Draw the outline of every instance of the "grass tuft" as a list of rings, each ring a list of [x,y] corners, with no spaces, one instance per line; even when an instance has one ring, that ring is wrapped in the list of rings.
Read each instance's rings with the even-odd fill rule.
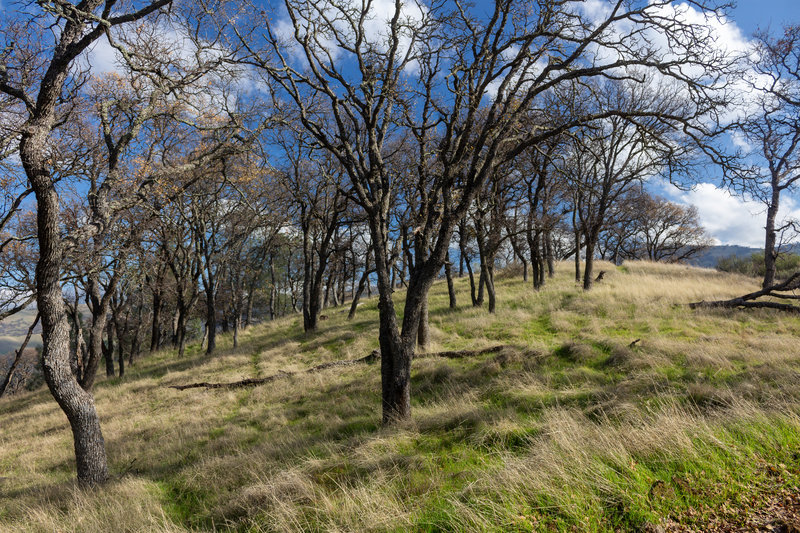
[[[607,278],[588,293],[576,286],[565,263],[538,293],[510,270],[497,277],[498,313],[465,305],[451,312],[444,283],[435,283],[430,296],[432,352],[506,345],[502,351],[463,359],[416,358],[412,373],[413,421],[400,427],[381,427],[379,366],[361,365],[294,376],[247,390],[172,390],[167,385],[197,381],[229,381],[303,369],[331,360],[360,358],[378,347],[376,299],[366,299],[354,321],[347,321],[345,308],[329,310],[318,332],[306,335],[296,316],[257,325],[242,333],[237,350],[223,334],[219,354],[209,358],[193,345],[182,360],[167,350],[139,361],[122,380],[101,380],[95,392],[115,480],[98,490],[76,487],[69,425],[45,389],[28,392],[0,401],[0,530],[13,532],[196,531],[667,531],[774,529],[793,524],[792,503],[800,491],[800,357],[796,349],[800,319],[769,311],[689,310],[685,302],[728,298],[757,288],[749,278],[683,266],[631,261],[620,268],[602,264]],[[468,301],[468,282],[457,279],[459,302]]]

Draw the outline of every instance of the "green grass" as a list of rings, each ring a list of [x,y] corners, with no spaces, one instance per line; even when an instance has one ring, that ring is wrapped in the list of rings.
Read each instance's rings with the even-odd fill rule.
[[[587,294],[574,284],[568,264],[539,293],[513,276],[498,278],[498,312],[494,315],[468,305],[468,280],[456,280],[460,309],[449,311],[445,284],[435,284],[431,296],[432,351],[505,345],[502,351],[463,359],[416,358],[412,374],[412,421],[399,427],[381,427],[379,365],[372,364],[301,374],[250,389],[174,391],[167,385],[197,381],[226,381],[305,369],[325,361],[362,357],[377,347],[377,311],[374,299],[365,301],[353,322],[346,321],[347,308],[330,309],[318,332],[305,335],[296,315],[249,328],[233,350],[230,337],[221,335],[219,353],[209,358],[193,345],[182,360],[169,350],[138,361],[121,380],[102,380],[95,392],[114,478],[108,486],[90,491],[75,486],[69,426],[45,389],[11,397],[0,402],[0,490],[0,531],[638,531],[659,526],[671,531],[749,528],[791,523],[783,501],[800,492],[800,357],[795,349],[800,319],[771,312],[689,311],[685,302],[731,296],[752,290],[753,280],[686,267],[631,263],[619,270],[605,266],[607,279]]]

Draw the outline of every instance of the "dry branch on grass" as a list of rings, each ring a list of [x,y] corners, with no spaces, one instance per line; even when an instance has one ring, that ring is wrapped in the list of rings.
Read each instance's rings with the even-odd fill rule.
[[[799,300],[800,296],[792,292],[800,289],[800,272],[796,272],[786,280],[778,284],[738,297],[727,300],[693,302],[688,305],[693,309],[700,308],[768,308],[795,313],[800,313],[800,306],[789,303],[782,303],[780,302],[757,300],[763,297],[770,297],[787,300]]]
[[[480,355],[490,354],[499,352],[509,347],[506,345],[499,345],[483,349],[473,350],[445,351],[426,354],[427,353],[418,354],[415,358],[428,357],[440,357],[454,359],[473,357]]]
[[[381,358],[379,350],[375,350],[367,356],[352,360],[340,360],[324,363],[299,372],[292,372],[280,371],[276,374],[260,378],[250,378],[232,382],[222,382],[218,383],[200,382],[181,385],[170,385],[167,387],[179,390],[184,390],[194,388],[218,389],[223,388],[238,388],[261,385],[283,378],[289,377],[294,375],[312,373],[322,370],[333,368],[353,366],[358,364],[375,362]],[[440,357],[453,359],[471,357],[499,352],[508,347],[504,344],[483,349],[438,352],[427,354],[420,354],[416,357]]]

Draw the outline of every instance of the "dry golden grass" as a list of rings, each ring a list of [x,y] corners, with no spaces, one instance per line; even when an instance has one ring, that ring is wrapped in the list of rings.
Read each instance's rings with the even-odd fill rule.
[[[467,307],[467,281],[457,280],[461,309],[449,311],[445,286],[437,283],[431,295],[432,351],[510,345],[503,352],[458,361],[429,357],[416,359],[413,372],[414,421],[402,427],[380,428],[379,368],[367,365],[303,374],[245,390],[172,390],[167,385],[197,381],[226,381],[300,370],[328,360],[360,358],[378,346],[375,300],[366,301],[353,322],[346,322],[346,308],[331,309],[319,333],[304,335],[297,315],[254,327],[243,334],[238,350],[223,336],[219,355],[205,357],[193,346],[182,360],[169,351],[139,361],[123,380],[103,380],[94,391],[115,479],[106,486],[88,491],[75,486],[71,438],[65,419],[45,389],[0,401],[0,531],[433,531],[636,530],[669,518],[699,528],[719,506],[762,490],[765,483],[778,483],[762,467],[765,463],[789,465],[780,486],[797,487],[800,451],[798,318],[772,312],[690,311],[685,302],[731,297],[758,288],[754,280],[701,269],[650,263],[631,263],[620,269],[606,263],[607,279],[586,294],[570,280],[570,265],[559,265],[558,276],[537,293],[513,276],[498,281],[498,313]]]

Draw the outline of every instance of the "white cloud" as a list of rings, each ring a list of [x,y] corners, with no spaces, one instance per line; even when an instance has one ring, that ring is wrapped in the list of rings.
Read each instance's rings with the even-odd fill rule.
[[[760,248],[764,246],[765,232],[764,228],[766,215],[764,205],[758,202],[737,197],[711,183],[700,183],[689,191],[681,191],[668,184],[663,192],[672,200],[682,204],[695,206],[698,210],[701,224],[720,244],[735,244]],[[778,216],[778,220],[789,218],[800,219],[800,206],[793,197],[784,197]]]
[[[124,71],[122,64],[122,58],[119,52],[110,45],[107,39],[103,37],[96,42],[87,52],[82,58],[82,64],[91,68],[92,74],[97,76],[112,73],[122,74]]]

